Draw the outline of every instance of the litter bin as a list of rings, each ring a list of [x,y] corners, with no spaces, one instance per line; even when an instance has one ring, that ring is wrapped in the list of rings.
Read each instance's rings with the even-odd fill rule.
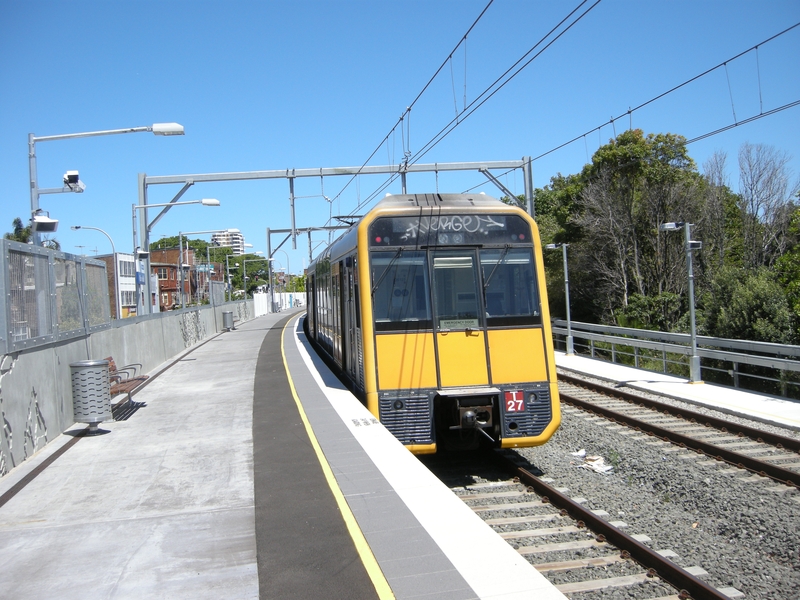
[[[232,311],[222,311],[223,323],[223,328],[227,331],[234,329],[233,322],[233,315]]]
[[[90,432],[95,432],[100,422],[112,419],[111,400],[109,376],[109,362],[105,360],[96,360],[92,361],[81,361],[70,364],[72,388],[74,420],[80,423],[86,423],[90,425]]]

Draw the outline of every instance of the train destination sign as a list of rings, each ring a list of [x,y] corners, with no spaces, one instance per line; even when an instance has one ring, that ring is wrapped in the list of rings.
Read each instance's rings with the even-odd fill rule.
[[[496,244],[523,244],[527,245],[531,243],[531,232],[528,223],[522,218],[516,215],[468,214],[443,214],[435,216],[427,215],[408,217],[385,217],[377,219],[370,227],[370,245],[374,247],[399,246],[475,245]]]

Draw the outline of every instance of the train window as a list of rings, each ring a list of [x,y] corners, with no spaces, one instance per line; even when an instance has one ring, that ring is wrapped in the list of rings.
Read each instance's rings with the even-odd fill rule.
[[[371,259],[373,311],[377,331],[399,331],[413,329],[430,329],[432,325],[429,294],[426,253],[421,251],[397,251],[371,253]]]
[[[487,320],[488,326],[504,326],[542,323],[532,250],[528,248],[508,248],[502,249],[485,249],[480,252]]]
[[[433,274],[437,322],[439,330],[477,329],[480,325],[479,297],[477,291],[475,257],[474,252],[467,250],[434,252],[433,263]]]

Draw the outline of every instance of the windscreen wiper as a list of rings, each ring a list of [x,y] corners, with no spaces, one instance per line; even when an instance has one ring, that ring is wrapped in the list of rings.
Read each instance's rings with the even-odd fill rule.
[[[511,247],[507,244],[505,247],[503,252],[488,277],[485,281],[483,286],[484,292],[488,288],[489,284],[495,273],[500,264],[504,261]]]
[[[404,248],[400,247],[396,252],[383,272],[376,283],[374,285],[371,291],[371,296],[373,296],[377,289],[380,285],[389,272],[391,268],[403,252]]]

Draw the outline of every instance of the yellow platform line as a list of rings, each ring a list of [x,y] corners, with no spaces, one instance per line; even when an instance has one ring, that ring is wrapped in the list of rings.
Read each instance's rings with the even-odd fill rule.
[[[330,466],[315,436],[312,428],[298,396],[287,363],[284,347],[286,331],[296,319],[291,319],[283,329],[281,337],[281,352],[285,370],[290,388],[301,418],[328,484],[340,510],[349,533],[364,566],[381,600],[394,600],[395,597],[356,520],[337,482]]]

